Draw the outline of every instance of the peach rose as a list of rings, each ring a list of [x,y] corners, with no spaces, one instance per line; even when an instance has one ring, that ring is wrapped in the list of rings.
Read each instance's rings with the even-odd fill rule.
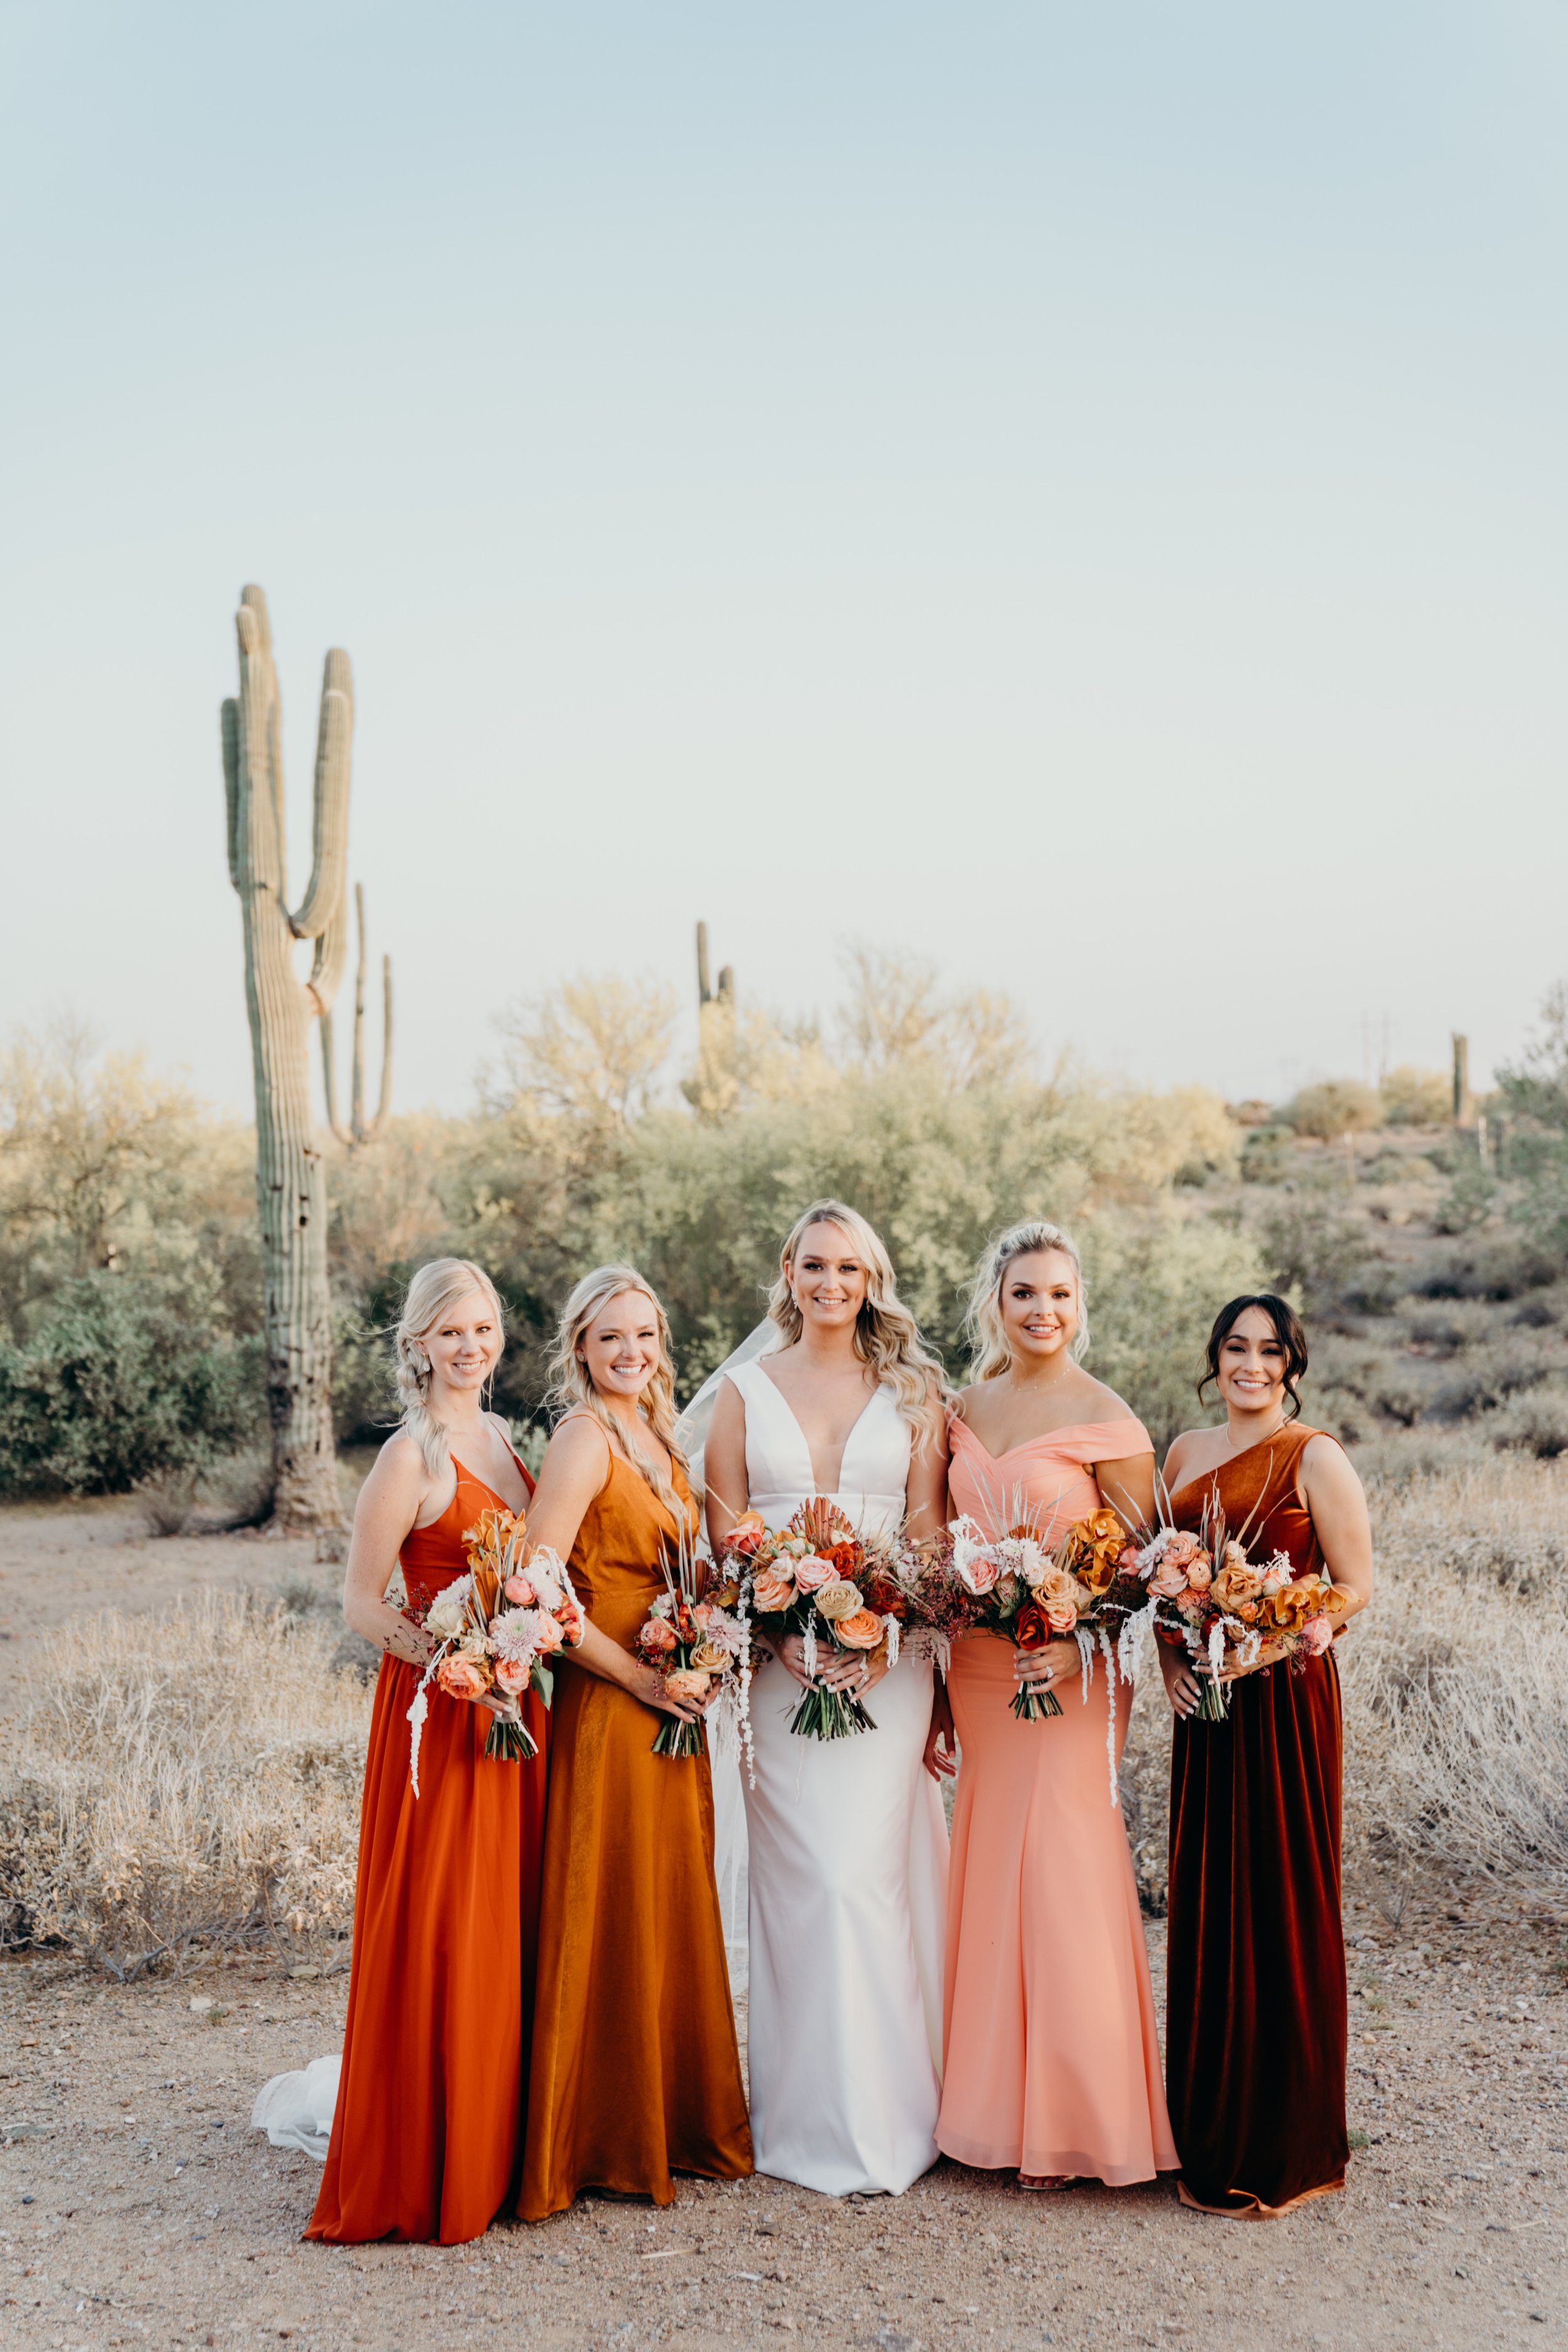
[[[749,1510],[738,1517],[725,1541],[725,1549],[744,1557],[752,1556],[766,1538],[767,1531],[764,1522],[759,1514]]]
[[[1310,1620],[1303,1630],[1303,1644],[1309,1655],[1320,1655],[1329,1648],[1333,1639],[1333,1624],[1329,1617],[1321,1615]]]
[[[752,1580],[752,1596],[753,1608],[763,1614],[779,1613],[787,1609],[796,1598],[795,1586],[792,1580],[773,1569],[765,1568],[757,1571]]]
[[[810,1554],[794,1563],[795,1582],[802,1592],[814,1592],[832,1582],[840,1580],[840,1570],[835,1562],[816,1554]]]
[[[1179,1529],[1167,1532],[1163,1547],[1163,1559],[1180,1565],[1188,1571],[1200,1561],[1208,1566],[1208,1557],[1196,1536],[1190,1531]]]
[[[1239,1555],[1239,1547],[1226,1546],[1226,1564],[1213,1580],[1212,1599],[1226,1613],[1240,1616],[1244,1609],[1254,1608],[1263,1591],[1263,1580],[1260,1573],[1247,1566]]]
[[[683,1703],[700,1705],[706,1700],[710,1687],[710,1675],[694,1668],[676,1669],[665,1677],[665,1688],[670,1697]]]
[[[731,1663],[730,1654],[723,1648],[711,1641],[703,1641],[697,1645],[692,1653],[691,1664],[693,1668],[715,1675],[721,1675],[728,1672]]]
[[[884,1629],[879,1619],[868,1610],[861,1609],[837,1622],[834,1629],[838,1643],[845,1647],[870,1652],[878,1647],[884,1637]]]
[[[535,1587],[524,1574],[515,1573],[505,1580],[502,1590],[506,1599],[514,1605],[526,1607],[536,1605],[539,1597]]]
[[[1043,1590],[1037,1597],[1047,1620],[1055,1634],[1069,1633],[1076,1625],[1079,1612],[1074,1598],[1065,1595],[1047,1597]]]
[[[1185,1569],[1166,1558],[1157,1566],[1150,1581],[1150,1588],[1154,1594],[1163,1599],[1174,1599],[1188,1588],[1188,1574]]]
[[[460,1654],[444,1659],[436,1673],[438,1686],[455,1698],[472,1701],[483,1696],[489,1686],[489,1680],[484,1670],[471,1658]]]
[[[540,1654],[550,1654],[560,1649],[567,1639],[580,1641],[583,1633],[580,1619],[570,1632],[563,1630],[554,1618],[544,1612],[541,1612],[535,1638]]]
[[[864,1607],[862,1596],[858,1585],[845,1579],[838,1579],[819,1588],[816,1596],[816,1608],[830,1622],[837,1622],[853,1615]]]
[[[640,1629],[638,1636],[639,1645],[649,1657],[667,1655],[678,1646],[678,1638],[673,1628],[665,1619],[650,1617]]]
[[[995,1587],[1000,1571],[998,1562],[993,1553],[978,1547],[965,1549],[955,1556],[954,1566],[962,1581],[976,1598],[989,1593]]]
[[[1206,1556],[1201,1553],[1186,1569],[1185,1572],[1188,1588],[1199,1593],[1207,1592],[1211,1589],[1213,1579],[1213,1568]]]
[[[519,1695],[527,1687],[532,1668],[521,1659],[503,1658],[495,1663],[494,1676],[496,1686],[506,1695],[514,1696]]]

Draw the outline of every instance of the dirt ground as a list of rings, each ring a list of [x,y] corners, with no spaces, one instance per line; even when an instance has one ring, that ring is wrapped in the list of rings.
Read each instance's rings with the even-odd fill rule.
[[[762,2178],[731,2188],[687,2182],[670,2210],[592,2200],[547,2225],[500,2225],[473,2247],[325,2249],[299,2242],[320,2172],[248,2130],[251,2100],[266,2076],[339,2047],[347,1979],[298,1976],[246,1958],[122,1989],[56,1958],[21,1955],[0,1964],[0,2346],[153,2346],[458,2347],[505,2330],[544,2347],[770,2344],[783,2336],[913,2352],[915,2347],[1158,2345],[1487,2347],[1568,2342],[1568,1906],[1489,1895],[1408,1901],[1400,1915],[1352,1899],[1351,2116],[1357,2145],[1347,2191],[1275,2223],[1222,2221],[1183,2211],[1170,2185],[1034,2196],[944,2161],[903,2198],[834,2201]],[[237,1538],[146,1540],[123,1504],[76,1511],[0,1511],[0,1675],[13,1685],[33,1632],[80,1608],[162,1606],[195,1582],[275,1588],[292,1575],[324,1580],[304,1548]],[[1163,1937],[1151,1925],[1151,1955],[1160,1974]]]

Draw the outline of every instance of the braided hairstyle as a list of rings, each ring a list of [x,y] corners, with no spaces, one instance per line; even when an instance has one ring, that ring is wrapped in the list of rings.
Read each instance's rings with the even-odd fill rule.
[[[460,1301],[478,1292],[491,1304],[499,1330],[504,1333],[504,1311],[494,1286],[484,1270],[470,1261],[445,1256],[420,1266],[411,1281],[394,1335],[395,1386],[402,1410],[400,1425],[417,1444],[430,1476],[438,1477],[449,1459],[449,1431],[430,1411],[431,1361],[425,1341]]]

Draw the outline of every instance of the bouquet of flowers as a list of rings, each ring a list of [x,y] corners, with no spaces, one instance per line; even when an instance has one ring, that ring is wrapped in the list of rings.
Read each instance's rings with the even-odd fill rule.
[[[1241,1538],[1227,1538],[1222,1522],[1203,1531],[1208,1541],[1185,1529],[1162,1528],[1140,1552],[1141,1572],[1148,1576],[1154,1604],[1158,1637],[1185,1647],[1197,1670],[1203,1691],[1194,1719],[1215,1723],[1228,1719],[1228,1693],[1221,1676],[1228,1662],[1246,1668],[1256,1663],[1267,1643],[1279,1645],[1296,1672],[1328,1648],[1346,1602],[1325,1574],[1297,1577],[1287,1554],[1279,1550],[1260,1564],[1253,1562]]]
[[[1054,1550],[1046,1548],[1029,1524],[1019,1524],[1000,1538],[987,1539],[971,1518],[960,1518],[949,1529],[951,1571],[959,1591],[978,1604],[970,1622],[1004,1636],[1026,1654],[1043,1649],[1053,1640],[1076,1637],[1086,1675],[1096,1645],[1111,1669],[1113,1658],[1124,1679],[1131,1679],[1135,1633],[1128,1631],[1134,1619],[1146,1619],[1148,1601],[1135,1542],[1116,1513],[1104,1508],[1070,1527]],[[1062,1714],[1053,1690],[1022,1684],[1011,1706],[1016,1719],[1032,1721]]]
[[[705,1598],[696,1597],[695,1570],[689,1549],[682,1543],[676,1574],[666,1565],[667,1591],[654,1602],[636,1638],[636,1654],[660,1673],[669,1696],[704,1706],[717,1688],[721,1706],[731,1701],[733,1718],[749,1753],[750,1626],[744,1615],[732,1613],[740,1595],[739,1582],[720,1587]],[[702,1723],[666,1715],[653,1743],[653,1753],[679,1758],[700,1755],[706,1748]]]
[[[552,1676],[545,1661],[557,1651],[582,1640],[584,1618],[565,1568],[553,1552],[542,1547],[524,1560],[525,1520],[506,1509],[490,1507],[463,1537],[469,1570],[445,1587],[415,1619],[435,1643],[407,1717],[411,1727],[411,1780],[416,1798],[419,1748],[427,1711],[426,1686],[432,1679],[452,1697],[476,1703],[495,1693],[513,1702],[532,1684],[548,1706],[552,1696]],[[539,1750],[520,1719],[494,1715],[484,1750],[486,1756],[511,1761],[532,1759]]]
[[[916,1599],[904,1555],[895,1536],[861,1534],[837,1507],[821,1496],[805,1503],[782,1531],[770,1531],[757,1514],[747,1512],[737,1521],[722,1549],[724,1562],[743,1576],[742,1605],[779,1637],[796,1633],[803,1640],[805,1673],[815,1678],[821,1646],[869,1660],[885,1654],[889,1664],[897,1662],[902,1624]],[[797,1736],[831,1739],[875,1728],[875,1721],[857,1695],[824,1686],[809,1679],[788,1727]]]

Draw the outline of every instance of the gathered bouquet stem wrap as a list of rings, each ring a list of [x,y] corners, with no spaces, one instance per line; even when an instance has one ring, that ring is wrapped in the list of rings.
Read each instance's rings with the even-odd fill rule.
[[[410,1775],[415,1795],[419,1796],[418,1762],[430,1681],[454,1699],[479,1704],[496,1695],[513,1706],[531,1684],[549,1706],[554,1684],[547,1660],[562,1648],[582,1641],[584,1614],[563,1562],[548,1547],[527,1552],[525,1517],[502,1507],[489,1507],[463,1538],[469,1567],[412,1617],[434,1643],[407,1716],[411,1729]],[[509,1762],[533,1760],[538,1746],[515,1712],[493,1714],[484,1756]]]

